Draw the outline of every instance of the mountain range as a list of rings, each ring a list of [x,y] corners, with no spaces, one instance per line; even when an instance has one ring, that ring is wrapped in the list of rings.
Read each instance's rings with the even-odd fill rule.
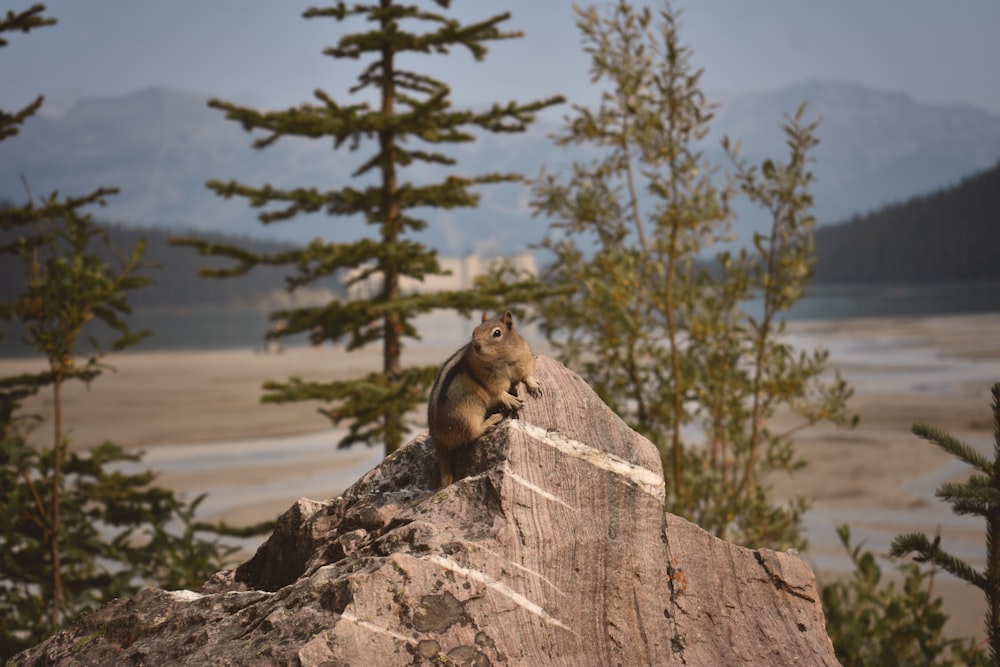
[[[721,132],[744,142],[746,157],[759,161],[766,157],[783,157],[785,137],[779,128],[779,120],[807,100],[806,119],[820,119],[817,134],[821,142],[814,152],[816,214],[820,224],[835,223],[889,204],[956,184],[962,178],[993,166],[1000,157],[1000,116],[966,105],[934,105],[917,102],[905,93],[877,91],[852,83],[812,81],[769,93],[723,96],[713,129],[717,137]]]
[[[287,138],[262,151],[250,148],[252,137],[218,111],[207,107],[205,94],[151,87],[122,97],[80,100],[56,117],[38,115],[27,122],[19,135],[0,144],[0,198],[20,202],[26,197],[22,177],[36,196],[56,190],[69,194],[83,194],[102,184],[122,189],[97,216],[122,224],[171,229],[192,229],[298,242],[320,235],[329,238],[353,238],[363,233],[361,221],[331,220],[320,214],[263,227],[244,201],[225,201],[203,187],[206,179],[235,180],[254,185],[335,187],[348,181],[362,154],[333,150],[329,141]],[[874,90],[850,83],[813,81],[772,92],[715,96],[721,103],[704,150],[708,160],[725,165],[715,147],[723,133],[741,142],[744,158],[783,157],[782,118],[808,100],[807,119],[822,118],[818,133],[821,143],[814,154],[816,212],[821,224],[836,222],[896,201],[953,184],[964,176],[988,168],[1000,159],[1000,116],[967,106],[923,104],[904,94]],[[427,211],[429,226],[424,240],[447,254],[518,251],[543,237],[547,221],[532,218],[528,207],[529,191],[521,185],[484,186],[480,208],[467,211]],[[459,174],[515,171],[533,177],[544,164],[549,172],[567,169],[572,156],[545,138],[558,127],[543,119],[524,135],[488,135],[454,149]],[[744,233],[765,223],[751,215],[740,222]]]

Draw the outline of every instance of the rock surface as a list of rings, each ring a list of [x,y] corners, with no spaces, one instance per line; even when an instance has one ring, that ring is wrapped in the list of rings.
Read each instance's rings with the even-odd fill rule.
[[[474,445],[458,466],[459,481],[438,492],[433,446],[423,434],[364,476],[340,498],[327,502],[300,500],[281,517],[274,532],[253,557],[233,571],[219,573],[198,592],[146,589],[131,599],[112,602],[18,657],[22,664],[245,665],[610,665],[837,665],[811,571],[797,556],[733,546],[662,510],[664,483],[657,449],[616,417],[580,378],[549,358],[538,358],[536,374],[545,394],[528,400],[520,419],[507,421]]]

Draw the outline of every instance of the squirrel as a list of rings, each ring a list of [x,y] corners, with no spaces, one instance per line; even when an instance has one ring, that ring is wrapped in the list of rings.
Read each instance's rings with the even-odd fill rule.
[[[523,401],[515,395],[516,385],[523,381],[532,397],[541,396],[541,389],[534,375],[534,360],[528,343],[516,331],[512,314],[509,310],[495,320],[483,313],[482,322],[473,332],[471,342],[458,350],[442,366],[431,389],[428,405],[428,424],[440,467],[440,488],[448,487],[454,480],[454,451],[467,445],[501,422],[507,414],[514,414],[523,407]]]

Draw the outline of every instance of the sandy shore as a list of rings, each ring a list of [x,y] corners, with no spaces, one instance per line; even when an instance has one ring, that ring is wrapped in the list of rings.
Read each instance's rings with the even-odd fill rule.
[[[850,406],[860,417],[859,426],[852,430],[821,429],[798,433],[795,445],[809,464],[791,478],[773,480],[778,495],[800,494],[814,500],[805,522],[810,548],[804,556],[822,580],[851,567],[836,535],[836,527],[844,523],[851,528],[852,540],[877,554],[885,554],[894,536],[916,530],[932,536],[940,533],[943,547],[980,568],[985,564],[984,523],[981,519],[955,516],[933,493],[943,481],[964,479],[970,468],[910,432],[914,423],[927,423],[953,434],[993,458],[993,431],[990,388],[1000,380],[1000,313],[943,317],[875,319],[792,323],[788,329],[794,341],[805,346],[821,345],[830,351],[830,363],[856,390]],[[934,594],[943,596],[950,634],[982,638],[985,603],[980,591],[943,573],[934,578]],[[892,572],[890,563],[881,561],[884,576]]]
[[[800,493],[815,500],[805,524],[811,549],[804,555],[822,578],[844,570],[849,564],[836,539],[835,526],[844,523],[875,552],[885,552],[894,534],[915,529],[932,534],[940,529],[943,545],[979,565],[983,564],[982,522],[956,518],[932,494],[940,482],[966,473],[945,454],[909,433],[913,422],[932,423],[991,453],[992,439],[989,387],[1000,378],[1000,313],[943,317],[793,322],[787,330],[792,342],[807,349],[820,345],[830,350],[830,364],[857,390],[851,406],[862,418],[859,428],[849,431],[826,428],[798,433],[795,443],[809,465],[793,477],[772,480],[779,498]],[[76,447],[85,447],[105,439],[147,451],[143,464],[161,472],[160,483],[190,494],[208,490],[210,496],[201,509],[208,515],[244,523],[274,517],[300,496],[324,498],[336,495],[381,458],[379,449],[335,450],[337,435],[312,404],[260,405],[261,383],[293,377],[322,380],[350,377],[380,368],[378,351],[350,353],[328,348],[298,348],[267,355],[246,350],[179,353],[123,353],[109,360],[118,371],[100,378],[90,387],[68,386],[64,414]],[[981,637],[983,604],[977,591],[940,575],[934,591],[944,595],[955,634]],[[405,363],[440,363],[452,350],[451,346],[410,349]],[[35,360],[0,360],[0,377],[40,368]],[[51,401],[47,395],[32,399],[27,408],[50,417]]]

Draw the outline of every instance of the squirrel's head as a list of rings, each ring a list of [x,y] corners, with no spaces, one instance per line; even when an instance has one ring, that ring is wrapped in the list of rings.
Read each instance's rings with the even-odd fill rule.
[[[494,349],[505,344],[509,339],[516,335],[513,317],[510,311],[506,311],[503,315],[495,319],[490,319],[487,314],[483,313],[482,323],[473,331],[472,344],[474,351],[481,354],[490,349]]]

